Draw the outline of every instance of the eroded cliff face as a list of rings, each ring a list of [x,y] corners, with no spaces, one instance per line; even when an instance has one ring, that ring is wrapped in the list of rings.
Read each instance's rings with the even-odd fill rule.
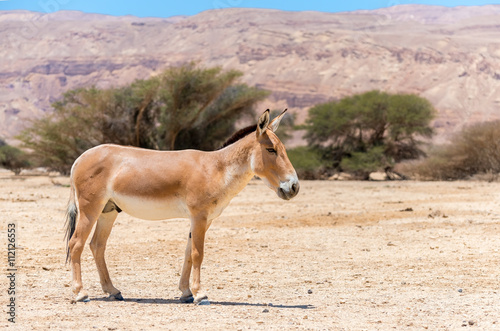
[[[244,71],[241,81],[273,91],[263,108],[288,108],[297,113],[299,121],[305,118],[309,107],[320,102],[373,89],[415,93],[428,98],[440,112],[434,124],[441,140],[467,123],[500,118],[500,10],[500,6],[446,8],[431,6],[396,6],[388,9],[335,14],[312,12],[290,12],[250,9],[224,9],[207,11],[191,17],[156,18],[118,17],[72,12],[45,14],[17,11],[0,13],[0,136],[11,137],[26,125],[26,120],[51,111],[50,104],[59,98],[64,91],[83,86],[109,87],[126,84],[161,72],[165,67],[195,60],[207,66],[219,65]]]

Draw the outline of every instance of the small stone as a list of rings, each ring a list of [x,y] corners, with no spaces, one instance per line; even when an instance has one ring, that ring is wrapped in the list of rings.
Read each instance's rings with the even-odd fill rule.
[[[308,292],[308,294],[312,294],[313,293],[312,289],[309,289]]]
[[[464,291],[462,289],[458,289],[458,292],[461,293]]]
[[[471,320],[470,321],[469,319],[468,324],[471,326],[475,324],[475,321]]]
[[[262,311],[264,313],[268,313],[269,312],[269,308],[268,310],[267,308]]]
[[[383,181],[387,180],[387,176],[385,172],[373,172],[369,174],[369,180],[374,181]]]

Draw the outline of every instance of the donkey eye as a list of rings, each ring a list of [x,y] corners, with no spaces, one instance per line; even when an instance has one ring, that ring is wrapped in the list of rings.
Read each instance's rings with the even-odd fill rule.
[[[267,148],[267,151],[272,154],[277,154],[277,151],[273,148]]]

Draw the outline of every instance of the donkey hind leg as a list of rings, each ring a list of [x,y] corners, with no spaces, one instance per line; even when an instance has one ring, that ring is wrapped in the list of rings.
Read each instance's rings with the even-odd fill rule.
[[[88,301],[88,294],[83,289],[81,273],[81,255],[88,237],[98,217],[93,217],[81,210],[78,213],[75,230],[69,242],[69,250],[70,254],[73,278],[73,291],[76,295],[74,300],[70,301],[73,303],[81,301]]]
[[[119,290],[114,287],[110,278],[105,259],[105,252],[107,240],[111,232],[115,220],[118,214],[117,210],[113,210],[109,212],[104,212],[99,216],[94,234],[90,244],[90,248],[93,254],[99,275],[102,288],[104,292],[110,294],[110,299],[124,300]]]
[[[204,251],[204,245],[205,235],[209,224],[206,218],[202,217],[197,218],[193,218],[191,222],[191,233],[192,235],[191,244],[192,276],[191,290],[193,294],[194,298],[194,303],[200,303],[203,301],[208,299],[206,295],[201,291],[200,280],[201,269],[201,265],[203,261]]]
[[[183,295],[179,298],[182,303],[191,303],[195,300],[189,286],[189,282],[190,278],[192,265],[191,250],[191,233],[190,231],[185,252],[185,259],[183,264],[181,276],[179,284],[179,288]]]

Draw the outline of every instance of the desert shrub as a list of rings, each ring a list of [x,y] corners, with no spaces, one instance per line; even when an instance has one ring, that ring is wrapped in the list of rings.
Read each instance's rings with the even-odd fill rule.
[[[29,162],[27,154],[21,150],[15,147],[8,145],[4,141],[0,140],[0,166],[4,168],[8,169],[12,171],[17,175],[19,174],[22,169],[30,166],[30,162]]]
[[[500,173],[500,121],[486,122],[472,125],[464,128],[458,133],[453,138],[449,144],[438,146],[432,149],[429,153],[429,157],[421,161],[404,167],[403,171],[416,178],[434,180],[447,180],[466,179],[479,174],[488,174],[487,178],[494,178],[494,175]]]

